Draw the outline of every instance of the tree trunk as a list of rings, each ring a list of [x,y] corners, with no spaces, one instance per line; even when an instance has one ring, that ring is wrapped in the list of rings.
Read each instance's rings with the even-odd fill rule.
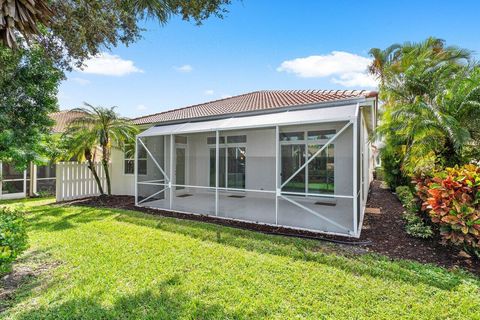
[[[92,173],[99,189],[101,195],[104,195],[104,191],[102,187],[101,182],[99,178],[94,164],[92,160],[92,156],[90,150],[85,150],[85,157],[88,163],[88,167]]]
[[[105,173],[106,181],[107,185],[107,189],[108,195],[111,195],[111,183],[108,165],[109,159],[109,150],[107,145],[108,143],[108,135],[106,139],[105,138],[106,144],[104,145],[102,145],[102,163]]]
[[[111,195],[111,183],[110,178],[108,165],[108,161],[104,160],[102,160],[102,164],[105,172],[106,181],[107,185],[107,189],[108,195]]]

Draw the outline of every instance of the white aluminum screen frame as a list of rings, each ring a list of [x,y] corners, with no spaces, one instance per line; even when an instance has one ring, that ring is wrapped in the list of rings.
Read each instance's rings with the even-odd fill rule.
[[[343,106],[344,116],[338,117],[338,113],[329,113],[331,117],[321,117],[321,112],[314,112],[329,109],[337,110],[342,107],[323,108],[311,110],[291,111],[281,112],[281,117],[273,115],[263,115],[239,118],[234,118],[160,126],[151,128],[138,135],[136,139],[136,148],[140,142],[165,177],[168,182],[164,189],[150,196],[169,190],[169,210],[181,212],[173,209],[173,189],[178,187],[210,189],[215,191],[215,216],[222,219],[254,222],[245,220],[223,217],[218,216],[219,206],[219,192],[228,189],[219,187],[219,145],[220,131],[226,131],[242,129],[267,128],[275,128],[275,183],[276,191],[243,189],[241,191],[261,192],[275,195],[275,224],[262,223],[266,225],[279,226],[278,222],[279,200],[281,198],[318,217],[348,232],[345,233],[329,232],[318,230],[287,226],[283,226],[288,228],[304,230],[351,237],[359,237],[359,222],[357,218],[357,199],[359,195],[357,191],[357,158],[356,151],[358,147],[357,129],[360,104]],[[353,230],[339,224],[308,208],[293,200],[285,197],[296,193],[280,190],[287,181],[282,184],[279,178],[280,166],[280,144],[279,139],[280,127],[292,125],[305,124],[333,123],[334,122],[347,122],[333,137],[289,178],[290,179],[304,168],[330,144],[351,126],[353,127],[353,162],[353,195],[333,195],[311,194],[301,193],[304,195],[318,197],[345,198],[352,199],[353,215]],[[173,182],[173,158],[174,136],[178,134],[199,133],[202,132],[215,132],[216,167],[215,165],[216,176],[215,187],[188,185],[178,185]],[[163,136],[165,140],[170,136],[169,176],[158,163],[152,154],[141,140],[142,137]],[[145,202],[148,198],[138,201],[137,152],[135,152],[135,205],[139,205]],[[241,124],[247,122],[249,118],[260,119],[255,117],[262,117],[262,125],[255,121],[249,126]],[[300,120],[297,112],[301,112],[303,117],[310,113],[308,120]],[[181,213],[196,214],[193,212],[183,212]],[[267,122],[265,117],[269,117]]]

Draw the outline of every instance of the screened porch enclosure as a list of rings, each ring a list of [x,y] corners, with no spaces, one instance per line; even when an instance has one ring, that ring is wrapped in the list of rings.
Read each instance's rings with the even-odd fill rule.
[[[359,139],[356,120],[360,118],[357,105],[346,108],[335,107],[346,114],[340,115],[324,108],[319,114],[312,110],[285,112],[282,119],[276,114],[168,125],[149,128],[137,137],[135,165],[136,189],[136,205],[166,210],[205,215],[228,219],[352,236],[357,236],[362,204],[356,178],[358,166],[355,160]]]

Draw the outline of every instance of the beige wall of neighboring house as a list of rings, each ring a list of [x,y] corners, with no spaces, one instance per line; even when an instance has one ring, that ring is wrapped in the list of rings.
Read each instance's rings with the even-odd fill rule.
[[[121,150],[117,148],[113,148],[111,155],[111,171],[112,189],[112,193],[116,195],[134,195],[135,191],[135,177],[133,173],[125,173],[125,153]]]

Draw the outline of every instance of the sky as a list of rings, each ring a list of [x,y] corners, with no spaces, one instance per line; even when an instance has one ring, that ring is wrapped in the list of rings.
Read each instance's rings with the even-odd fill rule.
[[[120,46],[90,59],[83,70],[77,70],[67,74],[67,78],[60,86],[58,96],[60,108],[64,110],[81,106],[84,102],[103,107],[117,106],[120,114],[127,117],[136,117],[258,90],[295,89],[362,89],[375,90],[376,82],[365,72],[370,59],[368,52],[372,47],[385,48],[394,43],[417,41],[433,36],[446,40],[448,45],[455,45],[472,50],[477,57],[480,50],[479,21],[480,1],[417,0],[409,1],[337,0],[333,1],[311,0],[233,0],[224,19],[210,18],[200,26],[173,17],[164,27],[152,20],[143,23],[146,29],[141,40],[128,47]]]

